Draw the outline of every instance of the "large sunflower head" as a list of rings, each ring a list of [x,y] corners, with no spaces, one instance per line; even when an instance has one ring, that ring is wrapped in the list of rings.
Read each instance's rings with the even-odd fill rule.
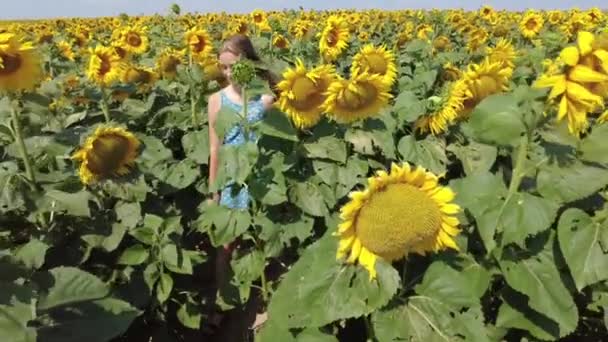
[[[143,92],[150,89],[158,79],[158,75],[153,69],[145,67],[131,65],[126,68],[122,76],[122,82],[128,84],[133,84],[137,86],[139,91]]]
[[[495,45],[494,47],[489,47],[485,50],[490,61],[491,62],[500,62],[503,67],[507,67],[514,68],[514,61],[517,56],[516,51],[511,42],[507,39],[501,38]]]
[[[187,31],[185,37],[186,42],[188,45],[191,52],[196,56],[200,58],[211,54],[213,48],[211,38],[206,30],[194,27]]]
[[[333,67],[326,65],[322,65],[308,71],[301,60],[298,59],[294,68],[288,68],[283,74],[283,80],[277,84],[277,89],[281,92],[278,101],[279,108],[288,115],[297,127],[302,129],[314,126],[320,119],[323,112],[322,105],[326,98],[325,93],[336,76]]]
[[[319,50],[324,59],[328,62],[334,61],[347,48],[350,35],[350,32],[348,24],[345,19],[337,15],[331,15],[327,20],[326,24],[323,30],[320,34]]]
[[[102,86],[106,86],[119,79],[124,69],[124,66],[113,47],[108,47],[97,45],[95,48],[90,50],[90,57],[87,72],[87,77],[92,81]]]
[[[332,82],[326,93],[327,97],[323,105],[323,109],[336,121],[342,123],[348,123],[374,116],[379,115],[381,110],[387,105],[392,96],[389,92],[389,86],[380,75],[366,72],[360,73],[352,73],[350,79],[339,78]]]
[[[132,133],[120,127],[111,127],[99,126],[92,135],[87,138],[83,146],[72,155],[72,159],[81,162],[79,172],[79,176],[83,184],[91,184],[97,181],[109,178],[127,174],[130,170],[138,153],[140,142]]]
[[[67,59],[71,61],[75,61],[75,54],[72,49],[72,45],[66,41],[62,40],[57,43],[57,48],[62,56]]]
[[[385,46],[380,46],[376,47],[371,44],[367,44],[361,48],[361,49],[353,58],[351,69],[353,73],[358,74],[362,72],[367,72],[373,74],[377,74],[383,77],[384,81],[391,87],[397,77],[397,70],[395,61],[395,57],[392,51],[387,50]]]
[[[175,77],[177,72],[177,66],[181,64],[185,63],[185,58],[183,50],[178,50],[171,48],[166,48],[161,54],[158,58],[156,62],[157,67],[157,71],[162,77],[167,79],[171,79]]]
[[[368,178],[368,187],[364,190],[349,193],[350,201],[340,209],[341,222],[336,233],[339,238],[337,253],[338,260],[348,256],[347,262],[352,263],[357,262],[369,271],[370,279],[376,278],[375,262],[379,257],[388,262],[401,259],[410,253],[423,254],[449,248],[459,249],[453,238],[459,233],[459,221],[454,215],[460,211],[460,207],[452,202],[455,196],[451,189],[439,185],[437,176],[420,167],[411,167],[407,162],[400,166],[393,164],[389,173],[383,170],[377,172],[375,176]]]
[[[466,114],[485,98],[493,94],[508,90],[508,83],[512,73],[512,69],[507,67],[503,67],[501,62],[492,62],[486,57],[480,64],[470,64],[467,71],[464,75],[464,80],[467,86],[468,92],[468,97],[465,101],[465,110]]]
[[[42,78],[42,71],[39,54],[33,45],[28,42],[22,43],[15,34],[9,33],[0,33],[0,91],[15,91],[30,90],[34,88]]]
[[[449,83],[443,88],[443,92],[434,100],[435,104],[430,106],[432,114],[423,116],[418,119],[415,125],[415,129],[420,132],[425,133],[429,132],[434,135],[437,135],[447,131],[448,127],[459,117],[459,113],[464,107],[464,103],[467,97],[468,91],[467,86],[464,80],[461,79],[454,82]]]
[[[544,23],[544,18],[539,14],[534,12],[530,12],[526,14],[521,20],[519,26],[521,32],[524,37],[529,39],[535,37],[539,33],[542,28]]]
[[[117,44],[128,52],[135,54],[141,54],[145,52],[149,49],[149,39],[147,36],[147,27],[143,26],[127,26],[119,31],[118,39]]]

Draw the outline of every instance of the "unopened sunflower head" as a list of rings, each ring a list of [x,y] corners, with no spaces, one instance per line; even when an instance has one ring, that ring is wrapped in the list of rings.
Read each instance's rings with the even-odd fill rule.
[[[339,239],[336,257],[349,263],[357,262],[369,271],[370,280],[376,278],[376,260],[381,258],[388,262],[401,259],[411,253],[424,254],[450,248],[459,250],[453,238],[459,234],[459,220],[455,216],[461,208],[453,202],[455,194],[450,188],[438,185],[438,176],[420,167],[412,167],[407,162],[401,165],[393,164],[389,173],[382,169],[368,179],[368,186],[363,190],[349,193],[350,201],[340,208],[341,221],[335,234]]]
[[[250,61],[245,59],[241,59],[232,65],[231,70],[232,70],[231,79],[237,84],[241,86],[247,86],[251,84],[256,76],[256,68],[254,64]]]

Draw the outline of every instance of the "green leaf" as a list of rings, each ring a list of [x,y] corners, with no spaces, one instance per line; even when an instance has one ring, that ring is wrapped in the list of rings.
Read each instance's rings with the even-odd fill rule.
[[[25,203],[23,195],[22,183],[18,175],[19,170],[17,164],[12,162],[2,162],[0,165],[0,213],[4,213],[21,208],[23,207]]]
[[[198,307],[188,301],[181,305],[176,314],[177,317],[181,324],[188,328],[193,329],[199,329],[201,321],[202,315]]]
[[[69,304],[102,298],[109,294],[110,290],[109,286],[94,275],[74,267],[58,267],[50,270],[49,274],[52,279],[47,293],[42,295],[38,303],[38,308],[44,310]]]
[[[496,220],[497,230],[503,232],[502,241],[503,246],[511,243],[515,243],[524,248],[526,238],[539,233],[549,228],[555,219],[559,206],[553,202],[549,200],[526,193],[516,193],[506,204],[503,210],[503,214],[498,218],[498,212],[489,212],[484,216],[484,220],[489,219]]]
[[[182,138],[182,145],[186,156],[198,164],[208,164],[209,158],[209,135],[208,128],[206,125],[203,129],[187,133]]]
[[[54,325],[39,328],[40,341],[57,342],[79,342],[83,341],[96,342],[106,342],[112,340],[125,332],[134,320],[141,312],[126,302],[115,298],[105,298],[103,299],[79,304],[56,314],[58,318]],[[55,316],[51,313],[51,317]]]
[[[497,154],[497,149],[495,146],[483,144],[474,141],[470,141],[468,145],[451,144],[447,146],[447,150],[453,152],[462,163],[465,174],[469,176],[478,172],[488,172],[496,160]]]
[[[345,143],[341,140],[333,136],[325,136],[327,137],[322,137],[312,142],[307,142],[302,145],[307,153],[307,157],[311,158],[326,159],[337,161],[342,163],[346,162],[347,152]]]
[[[17,301],[14,301],[11,306],[4,305],[0,305],[0,340],[14,342],[37,342],[37,335],[35,329],[31,327],[28,327],[28,322],[36,318],[35,315],[35,308],[31,307],[34,305],[25,304]]]
[[[130,181],[115,181],[111,179],[106,180],[100,184],[101,188],[110,196],[127,201],[142,202],[146,200],[147,193],[152,191],[152,188],[147,185],[144,174],[140,174],[137,178]]]
[[[328,213],[328,210],[318,186],[310,182],[296,182],[290,188],[288,193],[290,200],[305,212],[313,216],[319,217],[324,216]]]
[[[149,169],[156,165],[161,163],[172,159],[172,154],[171,150],[164,146],[163,142],[159,139],[155,137],[138,134],[137,136],[140,140],[144,146],[144,147],[140,155],[137,159],[138,163],[145,165],[145,169]]]
[[[163,262],[166,267],[173,272],[181,274],[192,274],[192,264],[189,255],[183,250],[178,250],[176,244],[168,244],[163,247],[161,253]]]
[[[123,251],[117,262],[122,265],[138,265],[144,263],[148,259],[149,253],[146,247],[140,244],[136,244]]]
[[[580,157],[582,161],[593,162],[604,164],[608,164],[608,144],[605,143],[608,139],[608,125],[595,125],[592,129],[591,133],[582,140],[580,144]]]
[[[233,110],[228,107],[223,106],[218,112],[215,124],[215,130],[218,137],[220,141],[223,141],[224,137],[232,128],[240,124],[241,120],[240,114]]]
[[[528,331],[533,336],[541,340],[552,341],[559,339],[560,335],[559,328],[556,323],[552,321],[541,313],[535,311],[527,305],[525,296],[517,293],[513,290],[508,288],[502,296],[503,301],[498,311],[496,322],[496,327],[507,328],[514,328]]]
[[[296,336],[296,342],[340,342],[335,336],[323,333],[319,329],[313,328],[308,328],[303,331]]]
[[[185,159],[176,163],[170,164],[164,164],[155,169],[155,175],[158,179],[176,189],[183,189],[194,183],[200,174],[199,166],[189,159]]]
[[[559,336],[563,337],[574,331],[578,323],[578,311],[573,299],[568,290],[563,283],[556,265],[553,253],[553,237],[545,243],[543,250],[531,257],[524,259],[508,257],[500,260],[500,266],[505,280],[510,287],[528,297],[528,305],[534,310],[548,317],[559,325]]]
[[[165,273],[161,273],[160,275],[158,284],[156,290],[156,295],[157,299],[160,304],[164,303],[169,297],[172,291],[173,287],[173,279],[170,274]]]
[[[244,233],[251,226],[252,220],[251,216],[248,211],[238,210],[233,210],[223,206],[212,203],[202,205],[202,212],[197,221],[197,229],[201,232],[208,232],[214,246],[220,246],[231,242]]]
[[[210,186],[210,191],[217,191],[219,190],[229,183],[244,184],[249,176],[258,158],[259,151],[255,143],[249,142],[239,145],[225,145],[220,148],[218,159],[219,159],[218,163],[224,167],[219,168],[216,181]]]
[[[24,264],[27,268],[32,269],[38,269],[44,264],[46,252],[51,247],[37,239],[33,239],[24,245],[18,248],[15,252],[15,259],[19,261]]]
[[[335,259],[335,255],[338,241],[330,232],[306,249],[301,257],[292,267],[279,285],[271,300],[268,310],[269,318],[289,328],[304,327],[320,327],[335,321],[368,314],[385,305],[395,293],[400,284],[399,276],[395,269],[381,261],[376,262],[377,280],[370,281],[368,272],[358,265],[345,265]]]
[[[393,106],[393,109],[397,114],[400,120],[403,121],[412,122],[416,120],[425,113],[426,109],[423,101],[420,101],[414,92],[410,91],[403,91],[395,98],[395,102]]]
[[[119,201],[114,208],[116,215],[117,221],[124,226],[129,229],[131,229],[135,227],[141,218],[141,207],[139,203],[131,203]]]
[[[526,133],[526,128],[522,120],[522,114],[518,106],[518,100],[513,94],[496,94],[488,97],[483,100],[478,104],[470,115],[469,124],[472,129],[473,137],[479,142],[494,145],[508,145],[513,146],[517,145],[522,135]]]
[[[552,164],[545,164],[541,166],[537,176],[537,191],[544,197],[562,203],[570,202],[584,198],[593,194],[604,187],[608,184],[608,169],[597,167],[582,163],[579,161],[574,161],[568,165]]]
[[[84,217],[89,217],[90,215],[89,200],[92,200],[92,195],[87,191],[82,191],[75,193],[69,193],[53,189],[45,192],[45,193],[41,200],[40,206],[48,212],[53,211],[58,212],[65,211],[68,215]]]
[[[398,142],[398,150],[404,160],[416,165],[423,167],[437,174],[442,173],[446,171],[447,157],[445,153],[445,142],[433,136],[429,136],[422,140],[418,140],[412,135],[406,135]]]
[[[604,219],[600,220],[591,217],[581,210],[577,208],[569,208],[561,215],[558,225],[558,238],[561,250],[575,282],[577,290],[581,291],[586,286],[608,279],[608,254],[602,248],[600,237],[602,231],[608,230],[608,224]]]
[[[259,122],[258,128],[261,134],[275,137],[291,141],[298,141],[297,132],[285,114],[273,108],[265,113],[263,120]]]

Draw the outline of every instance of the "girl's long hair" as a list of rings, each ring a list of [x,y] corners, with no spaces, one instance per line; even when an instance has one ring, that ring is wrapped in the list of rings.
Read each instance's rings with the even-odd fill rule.
[[[262,62],[253,45],[248,36],[241,34],[235,34],[225,41],[219,53],[220,54],[224,52],[230,52],[238,56],[241,56],[249,60],[256,62]],[[275,95],[278,96],[279,92],[277,88],[278,78],[275,74],[268,70],[260,68],[257,68],[257,73],[259,77],[268,82],[269,86]]]

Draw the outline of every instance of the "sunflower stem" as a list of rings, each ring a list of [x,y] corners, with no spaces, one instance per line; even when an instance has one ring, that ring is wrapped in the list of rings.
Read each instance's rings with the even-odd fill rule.
[[[110,123],[111,120],[109,111],[109,107],[107,99],[107,93],[105,88],[102,88],[101,91],[102,92],[101,101],[100,106],[101,104],[101,109],[103,113],[106,123]]]
[[[196,103],[197,101],[194,89],[195,87],[194,81],[192,77],[193,71],[193,59],[192,52],[190,52],[189,55],[189,59],[190,81],[190,95],[191,115],[193,127],[196,129],[198,127],[199,123],[198,117],[196,109]]]
[[[520,145],[519,144],[513,172],[509,186],[508,193],[509,198],[518,190],[522,180],[525,174],[525,163],[527,155],[530,135],[525,135],[521,137]]]
[[[11,110],[11,116],[13,124],[13,129],[14,137],[16,141],[18,149],[21,155],[25,168],[26,174],[31,186],[34,190],[38,189],[38,185],[36,179],[33,167],[27,150],[27,146],[25,145],[21,127],[19,113],[17,108],[17,104],[13,103]]]
[[[242,99],[243,103],[242,110],[242,116],[243,124],[245,139],[249,141],[249,133],[248,114],[247,116],[248,110],[248,100],[247,87],[243,84],[241,91]]]
[[[371,317],[369,316],[364,316],[364,320],[366,333],[367,337],[366,341],[369,342],[374,342],[377,340],[376,339],[373,327],[371,321]]]

